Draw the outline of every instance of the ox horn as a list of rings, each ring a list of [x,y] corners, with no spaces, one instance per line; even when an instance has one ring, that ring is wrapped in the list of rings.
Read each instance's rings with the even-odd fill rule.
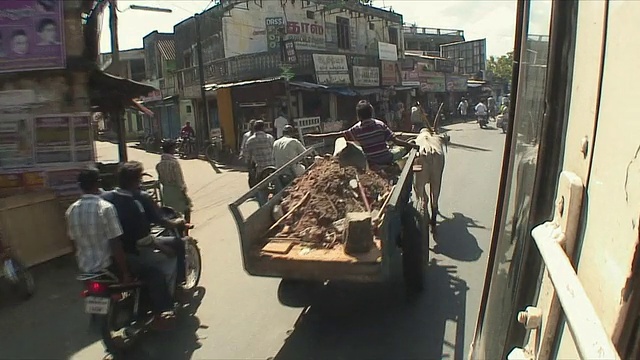
[[[436,133],[437,135],[439,116],[441,111],[444,104],[444,103],[445,102],[441,103],[435,117],[433,127],[434,133]]]

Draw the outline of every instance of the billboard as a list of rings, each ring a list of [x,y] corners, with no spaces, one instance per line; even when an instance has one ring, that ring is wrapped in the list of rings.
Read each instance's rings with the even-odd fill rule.
[[[486,64],[486,39],[478,39],[480,40],[467,41],[448,44],[440,45],[440,57],[448,59],[453,63],[453,73],[464,75],[474,75],[485,70]]]
[[[66,68],[66,56],[64,40],[63,0],[1,0],[0,5],[0,73],[10,72]]]

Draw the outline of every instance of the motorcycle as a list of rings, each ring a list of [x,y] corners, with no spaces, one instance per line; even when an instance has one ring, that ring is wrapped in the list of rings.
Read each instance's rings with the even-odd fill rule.
[[[77,279],[84,283],[84,290],[81,295],[85,300],[85,313],[92,315],[92,322],[99,327],[106,350],[112,354],[120,354],[132,348],[139,336],[146,332],[153,319],[148,292],[144,290],[144,284],[138,281],[128,284],[121,284],[116,276],[107,271],[91,274],[81,274]],[[198,285],[201,275],[201,254],[196,240],[189,236],[185,236],[187,229],[192,229],[193,225],[188,225],[180,230],[176,229],[156,228],[152,232],[156,237],[165,236],[173,236],[181,238],[185,243],[186,256],[185,260],[186,270],[186,282],[182,288],[187,291],[193,289]],[[165,216],[169,218],[175,218],[179,215],[172,208],[164,207],[162,209]],[[175,290],[180,286],[176,284]]]
[[[183,135],[176,141],[177,143],[178,152],[181,158],[186,158],[190,157],[194,154],[195,148],[195,138],[191,137],[187,135]]]
[[[486,128],[487,125],[489,121],[488,119],[488,115],[482,115],[478,114],[477,116],[477,120],[479,125],[482,129]]]
[[[0,279],[4,279],[9,283],[12,294],[17,295],[20,299],[25,300],[31,297],[35,291],[35,283],[33,278],[26,266],[12,256],[9,247],[4,246],[0,240]]]

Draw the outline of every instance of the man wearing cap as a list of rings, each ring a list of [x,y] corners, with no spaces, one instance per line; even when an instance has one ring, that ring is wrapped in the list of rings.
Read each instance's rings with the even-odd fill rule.
[[[273,146],[273,150],[276,168],[280,168],[287,163],[302,153],[306,150],[303,144],[297,139],[291,136],[294,134],[294,128],[290,125],[284,125],[282,132],[282,137],[275,141]],[[289,168],[293,176],[300,176],[304,171],[304,165],[297,163],[299,164],[292,164]]]

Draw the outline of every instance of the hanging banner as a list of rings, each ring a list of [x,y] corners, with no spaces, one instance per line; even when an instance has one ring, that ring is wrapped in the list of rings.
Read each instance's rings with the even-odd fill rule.
[[[66,56],[64,38],[64,30],[63,1],[59,0],[1,0],[0,5],[0,73],[5,72],[25,71],[51,69],[60,69],[66,67]]]
[[[375,67],[353,66],[353,78],[354,86],[367,87],[375,87],[379,86],[380,82],[379,78],[380,78],[379,68]]]

